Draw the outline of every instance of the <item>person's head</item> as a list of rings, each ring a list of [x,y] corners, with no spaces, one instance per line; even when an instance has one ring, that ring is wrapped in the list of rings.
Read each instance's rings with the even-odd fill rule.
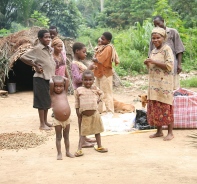
[[[49,31],[45,30],[40,30],[38,33],[38,38],[41,44],[43,44],[45,46],[49,45],[51,39]]]
[[[88,88],[92,88],[91,87],[94,82],[94,75],[92,71],[90,70],[85,70],[83,73],[82,78],[82,82],[84,86],[84,87]]]
[[[63,77],[61,76],[55,76],[51,79],[53,79],[54,85],[54,91],[56,94],[60,94],[64,91],[65,87],[65,81]]]
[[[86,53],[86,48],[84,44],[79,42],[77,42],[73,44],[73,52],[75,57],[79,60],[84,60],[85,59],[87,54]]]
[[[62,53],[61,52],[63,48],[63,45],[62,40],[57,37],[52,40],[51,47],[55,48],[54,49],[54,52]]]
[[[98,39],[98,43],[97,41],[98,45],[102,45],[102,40],[100,36]]]
[[[109,32],[104,32],[101,37],[101,41],[102,39],[101,43],[102,45],[106,45],[110,43],[112,39],[112,34]]]
[[[58,32],[57,27],[55,26],[50,26],[49,29],[50,34],[51,38],[52,39],[53,39],[57,36]]]
[[[158,27],[155,27],[152,31],[151,38],[152,42],[157,49],[161,48],[162,45],[165,40],[167,35],[166,34],[166,30],[162,28]]]
[[[155,16],[153,19],[154,26],[157,27],[165,28],[164,21],[164,20],[161,16],[157,15],[159,16]]]

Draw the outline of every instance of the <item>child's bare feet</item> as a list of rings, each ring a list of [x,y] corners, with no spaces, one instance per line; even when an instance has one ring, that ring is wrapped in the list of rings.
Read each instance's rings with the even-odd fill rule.
[[[45,122],[45,126],[46,125],[49,127],[53,127],[53,125],[47,122]]]
[[[71,152],[66,152],[66,156],[72,158],[76,157],[70,153]]]
[[[42,125],[44,126],[40,126],[39,129],[42,130],[46,130],[47,131],[52,129],[46,125]]]
[[[174,137],[174,135],[173,134],[169,134],[162,140],[167,141],[169,141],[173,139]]]
[[[57,156],[57,160],[62,160],[63,158],[62,157],[62,153],[59,153]]]
[[[162,137],[163,135],[162,131],[161,133],[156,132],[158,133],[156,133],[149,136],[149,138],[151,138]]]

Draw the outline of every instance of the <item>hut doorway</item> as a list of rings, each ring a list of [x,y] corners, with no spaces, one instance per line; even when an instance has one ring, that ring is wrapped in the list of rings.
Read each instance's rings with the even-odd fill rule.
[[[12,68],[9,72],[8,76],[7,83],[16,83],[16,90],[19,91],[26,91],[33,90],[33,76],[35,72],[33,71],[31,66],[27,65],[20,60],[15,61]]]

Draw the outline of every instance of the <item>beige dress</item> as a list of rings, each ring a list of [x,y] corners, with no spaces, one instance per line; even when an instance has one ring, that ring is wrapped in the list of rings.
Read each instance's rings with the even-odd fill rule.
[[[75,108],[79,108],[79,112],[82,114],[81,131],[81,135],[84,136],[88,135],[97,134],[103,132],[104,130],[103,124],[99,113],[97,110],[98,108],[98,101],[100,101],[102,97],[103,93],[102,91],[95,86],[93,86],[90,88],[80,87],[76,89],[75,94]],[[87,111],[85,110],[95,110],[95,113],[91,116],[89,116],[83,115],[83,111]]]

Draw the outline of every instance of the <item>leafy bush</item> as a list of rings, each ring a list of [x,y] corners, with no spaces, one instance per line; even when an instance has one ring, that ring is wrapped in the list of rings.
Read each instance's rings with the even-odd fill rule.
[[[37,11],[34,11],[34,12],[31,16],[32,19],[31,20],[34,26],[48,27],[49,21],[49,20],[46,16],[42,15],[43,14]]]
[[[124,76],[128,75],[128,73],[123,67],[119,66],[115,67],[115,69],[116,73],[120,76]]]

